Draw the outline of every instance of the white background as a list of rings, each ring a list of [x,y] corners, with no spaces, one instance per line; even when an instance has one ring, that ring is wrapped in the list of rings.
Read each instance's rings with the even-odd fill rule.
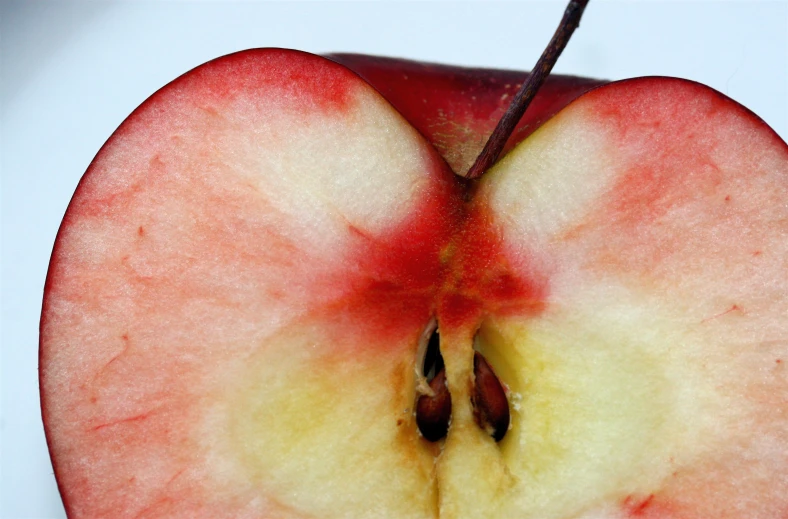
[[[462,64],[529,69],[549,39],[564,9],[564,2],[282,2],[196,2],[0,1],[1,96],[2,236],[2,381],[0,518],[65,518],[51,471],[41,423],[37,384],[37,328],[46,269],[56,231],[77,182],[98,149],[126,115],[154,91],[182,73],[211,58],[244,48],[272,46],[296,48],[313,52],[354,51]],[[592,0],[581,26],[557,66],[558,72],[614,79],[643,75],[669,75],[694,79],[710,85],[743,103],[767,121],[785,140],[788,135],[788,1],[752,2],[607,2]]]

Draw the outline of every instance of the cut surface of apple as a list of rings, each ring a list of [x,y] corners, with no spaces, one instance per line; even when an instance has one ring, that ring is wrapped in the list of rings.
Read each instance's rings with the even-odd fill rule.
[[[724,96],[694,82],[647,77],[597,87],[579,80],[556,114],[522,140],[480,181],[468,182],[453,173],[468,164],[469,139],[430,135],[424,121],[386,97],[408,98],[407,81],[380,86],[396,61],[339,56],[333,61],[293,50],[249,50],[204,64],[157,92],[130,116],[97,155],[77,189],[58,236],[46,285],[41,328],[41,383],[44,420],[58,483],[70,518],[461,518],[618,519],[632,517],[690,519],[784,519],[788,511],[788,147],[760,119]],[[421,436],[414,411],[418,398],[428,392],[422,371],[426,341],[437,327],[452,415],[446,437],[433,443]],[[512,422],[499,443],[479,424],[474,355],[482,354],[505,389]],[[447,81],[461,100],[466,83]],[[479,114],[496,97],[479,95]]]

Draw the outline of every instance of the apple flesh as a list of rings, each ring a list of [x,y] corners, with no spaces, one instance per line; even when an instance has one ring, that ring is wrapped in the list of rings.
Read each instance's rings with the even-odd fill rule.
[[[392,80],[393,95],[370,77],[386,78],[393,62],[344,57],[347,66],[293,50],[253,50],[210,61],[160,90],[130,116],[103,147],[83,178],[61,226],[48,275],[41,326],[41,381],[44,422],[58,482],[69,517],[212,518],[338,517],[709,518],[783,519],[788,513],[788,227],[788,147],[761,120],[734,102],[699,84],[674,79],[646,78],[607,84],[570,101],[536,131],[530,126],[502,160],[478,182],[465,182],[451,170],[469,164],[467,132],[429,134],[430,107],[421,116],[402,106],[421,95]],[[426,384],[420,367],[426,342],[436,324],[451,403],[451,422],[445,439],[432,443],[420,435],[413,409]],[[499,443],[479,424],[473,359],[481,354],[506,389],[512,424]],[[497,122],[498,91],[479,98],[477,123],[459,122],[477,133]]]

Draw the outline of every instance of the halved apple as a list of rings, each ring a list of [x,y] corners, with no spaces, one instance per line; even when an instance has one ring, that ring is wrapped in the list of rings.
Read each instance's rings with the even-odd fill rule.
[[[69,517],[158,518],[394,517],[587,519],[635,517],[784,519],[788,511],[788,207],[788,147],[759,118],[715,91],[688,81],[648,77],[605,85],[577,79],[556,79],[542,95],[546,101],[511,140],[509,154],[478,182],[459,178],[482,134],[498,119],[502,72],[428,67],[452,95],[415,110],[420,89],[384,79],[399,62],[344,56],[332,60],[294,51],[275,49],[240,52],[205,64],[161,89],[128,118],[101,150],[83,178],[62,224],[49,269],[41,328],[41,386],[45,425],[58,481]],[[448,433],[428,440],[419,431],[416,403],[443,390],[451,397]],[[425,356],[437,339],[444,382],[425,371]],[[436,120],[465,129],[447,134],[432,126]],[[468,84],[487,93],[469,101]],[[484,415],[507,412],[505,423]],[[458,81],[484,75],[489,82]]]

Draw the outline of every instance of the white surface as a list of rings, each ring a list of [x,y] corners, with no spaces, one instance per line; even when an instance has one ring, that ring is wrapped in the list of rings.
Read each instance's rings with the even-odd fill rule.
[[[352,2],[192,2],[0,1],[0,44],[2,197],[2,394],[0,424],[0,518],[65,518],[51,470],[41,424],[37,383],[37,328],[46,269],[56,231],[77,182],[98,149],[126,115],[155,90],[190,68],[217,56],[249,47],[291,47],[314,52],[352,51],[454,63],[528,69],[532,66],[562,15],[564,2]],[[788,136],[788,2],[727,2],[603,2],[592,0],[581,26],[556,68],[557,72],[615,79],[643,75],[669,75],[694,79],[710,85],[743,103],[767,121],[785,140]]]

